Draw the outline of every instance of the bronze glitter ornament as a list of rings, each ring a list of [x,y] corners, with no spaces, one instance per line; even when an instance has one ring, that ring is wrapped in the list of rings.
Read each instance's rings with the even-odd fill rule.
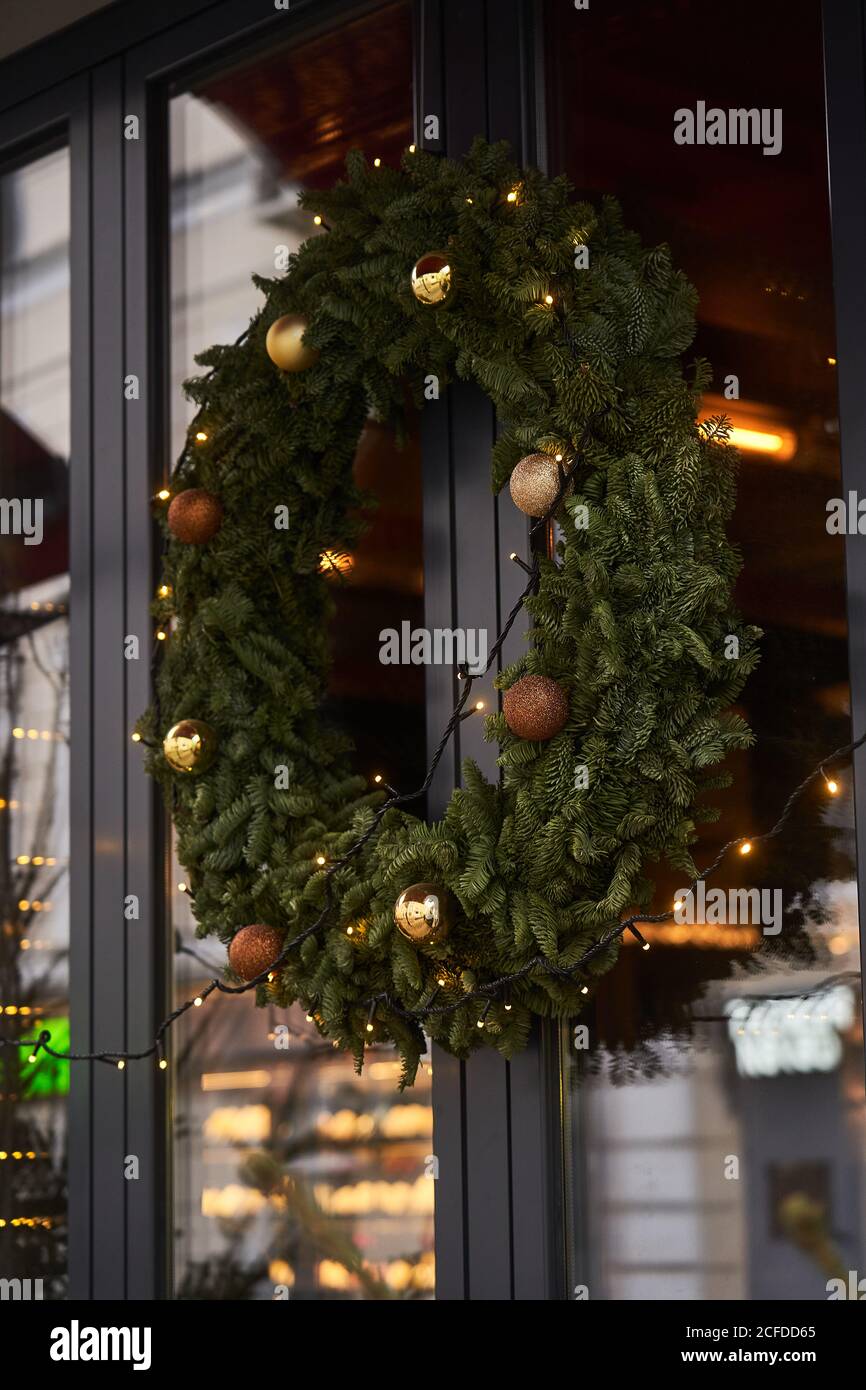
[[[262,924],[251,924],[240,929],[230,943],[228,952],[231,969],[243,981],[250,982],[270,967],[279,957],[283,944],[283,935],[273,927]]]
[[[448,256],[441,252],[427,252],[418,260],[413,268],[411,280],[413,294],[418,302],[429,306],[441,304],[453,293],[453,272]]]
[[[522,677],[504,693],[502,706],[504,715],[510,731],[520,738],[536,741],[547,741],[560,732],[567,721],[569,713],[569,705],[567,697],[561,686],[553,679],[542,675],[527,674]]]
[[[308,328],[308,322],[303,316],[296,314],[288,314],[277,319],[268,330],[266,338],[266,349],[273,363],[283,371],[294,373],[303,371],[315,365],[320,355],[319,350],[304,343],[303,338]]]
[[[218,737],[215,731],[207,724],[198,720],[185,719],[179,722],[170,729],[163,740],[163,751],[167,761],[175,771],[187,773],[199,773],[205,771],[211,764],[216,753]]]
[[[512,500],[519,509],[527,515],[533,517],[545,516],[556,501],[560,486],[560,463],[550,454],[534,453],[521,458],[513,469],[509,483]]]
[[[455,905],[452,895],[438,884],[429,882],[423,882],[412,885],[402,892],[395,905],[394,914],[396,925],[402,934],[417,944],[433,944],[444,939],[453,926]]]
[[[204,544],[215,536],[220,529],[223,519],[223,507],[218,497],[204,489],[192,488],[177,494],[171,501],[167,515],[168,526],[174,538],[186,544]]]

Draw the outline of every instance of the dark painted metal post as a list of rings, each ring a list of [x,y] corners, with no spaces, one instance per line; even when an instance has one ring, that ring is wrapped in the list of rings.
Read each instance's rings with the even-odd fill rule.
[[[93,1048],[100,1051],[127,1045],[126,937],[136,924],[125,922],[125,768],[128,733],[126,722],[124,640],[126,634],[124,585],[126,526],[123,367],[123,226],[119,203],[122,175],[122,62],[113,59],[93,73],[92,151],[92,256],[99,275],[92,303],[93,340],[93,619],[92,782],[92,850]],[[123,1164],[129,1151],[126,1140],[127,1074],[112,1066],[94,1064],[92,1081],[93,1299],[126,1296],[125,1223],[127,1187]]]
[[[151,498],[161,485],[167,432],[168,328],[168,154],[164,99],[151,101],[140,69],[126,62],[124,114],[139,117],[139,139],[124,141],[125,313],[124,374],[137,377],[139,398],[125,401],[126,505],[126,630],[141,636],[142,660],[127,663],[127,730],[151,699],[150,663],[152,619],[149,611],[156,581],[156,533],[150,521]],[[126,841],[127,891],[140,899],[140,918],[127,926],[128,1031],[134,1048],[148,1044],[169,1007],[170,965],[165,818],[154,784],[143,772],[141,754],[127,736]],[[137,1299],[164,1296],[169,1289],[168,1250],[170,1225],[168,1098],[173,1073],[151,1062],[133,1068],[128,1081],[128,1145],[141,1159],[139,1180],[129,1186],[127,1220],[129,1259],[128,1296]]]
[[[436,1213],[437,1298],[501,1300],[556,1297],[556,1259],[548,1230],[551,1193],[559,1194],[548,1082],[554,1065],[540,1029],[530,1049],[511,1065],[487,1049],[460,1063],[437,1048],[434,1064],[434,1145],[438,1162]],[[526,559],[529,543],[526,519],[505,499],[492,497],[489,480],[489,460],[497,426],[489,400],[478,388],[458,382],[426,407],[423,418],[426,623],[431,627],[486,627],[491,642],[522,587],[523,573],[508,558],[512,551]],[[419,0],[417,11],[416,139],[421,146],[459,158],[477,136],[509,140],[520,158],[536,162],[533,7],[514,0],[483,3],[467,0]],[[460,774],[460,759],[471,755],[490,779],[497,776],[495,748],[483,742],[481,720],[462,723],[450,757],[444,760],[431,797],[430,813],[440,812]],[[427,685],[428,727],[431,744],[436,742],[457,694],[454,672],[446,667],[429,667]],[[516,624],[506,646],[506,664],[522,650],[522,627]],[[430,138],[430,116],[438,118],[438,138]],[[492,704],[492,683],[481,694]]]
[[[853,490],[861,497],[866,496],[866,358],[863,345],[863,325],[866,320],[866,281],[862,270],[866,253],[866,10],[860,0],[825,0],[824,11],[827,124],[834,280],[836,295],[837,372],[843,496]],[[866,704],[866,539],[858,535],[846,538],[849,668],[854,737],[863,733]],[[866,859],[866,748],[857,750],[854,763],[854,790],[858,880],[861,885]],[[863,887],[860,892],[861,938],[866,948]]]

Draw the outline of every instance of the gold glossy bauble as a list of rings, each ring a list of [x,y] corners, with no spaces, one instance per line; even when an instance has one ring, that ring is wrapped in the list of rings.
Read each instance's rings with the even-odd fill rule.
[[[245,982],[249,982],[269,968],[279,956],[283,945],[283,935],[273,927],[263,924],[251,924],[240,929],[233,938],[229,946],[229,963],[234,973]]]
[[[414,296],[421,303],[427,305],[437,305],[442,303],[453,293],[453,271],[448,257],[444,252],[427,252],[416,263],[412,272],[411,283]]]
[[[561,731],[567,721],[569,713],[569,704],[565,691],[554,679],[540,675],[529,674],[522,677],[504,693],[502,704],[503,713],[511,732],[523,739],[537,741],[548,741]]]
[[[395,923],[402,934],[417,944],[433,944],[444,939],[454,924],[455,904],[452,895],[440,885],[429,882],[421,882],[413,885],[403,891],[397,900],[394,910]]]
[[[167,761],[175,771],[189,773],[198,773],[206,770],[211,764],[216,754],[218,738],[216,732],[203,721],[186,719],[174,725],[168,732],[163,741],[163,750]]]
[[[191,488],[178,493],[171,501],[167,515],[167,524],[174,537],[184,544],[204,544],[220,531],[223,518],[223,507],[218,497],[204,489]]]
[[[525,514],[532,517],[545,516],[556,501],[560,485],[560,465],[552,455],[541,453],[534,453],[521,458],[512,471],[510,482],[510,491],[513,502]]]
[[[266,340],[266,348],[269,356],[276,366],[286,372],[301,372],[313,366],[319,360],[319,350],[304,343],[303,336],[309,326],[307,321],[302,315],[290,314],[278,318],[268,329]]]

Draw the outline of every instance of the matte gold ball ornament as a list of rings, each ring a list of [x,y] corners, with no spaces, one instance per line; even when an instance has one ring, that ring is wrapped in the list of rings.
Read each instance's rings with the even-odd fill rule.
[[[303,316],[296,314],[288,314],[277,319],[268,330],[266,338],[266,349],[273,363],[284,372],[296,373],[309,369],[318,361],[320,355],[319,350],[302,341],[309,326],[308,322]]]
[[[214,729],[202,721],[186,719],[175,724],[168,732],[163,741],[163,751],[166,759],[174,771],[185,773],[199,773],[205,771],[212,763],[217,751],[218,737]]]
[[[511,732],[522,739],[537,741],[547,741],[560,732],[567,721],[569,713],[569,703],[566,693],[554,679],[541,675],[529,674],[522,677],[503,694],[502,708],[505,719]]]
[[[438,305],[446,301],[453,293],[453,272],[449,257],[445,253],[433,251],[427,253],[416,262],[412,272],[411,281],[413,294],[419,303],[430,306]]]
[[[527,515],[533,517],[545,516],[556,501],[560,486],[560,472],[561,464],[554,456],[543,453],[534,453],[521,458],[512,471],[509,487],[512,499],[516,506]]]
[[[263,924],[251,924],[240,929],[230,943],[228,952],[231,969],[239,978],[248,983],[268,969],[278,958],[283,946],[283,935],[271,926]]]
[[[453,926],[455,915],[455,902],[448,890],[433,882],[421,882],[410,886],[399,895],[394,910],[395,923],[403,935],[417,944],[434,944],[446,938]]]
[[[179,493],[171,500],[167,515],[167,524],[174,538],[185,544],[204,544],[215,536],[221,527],[223,519],[223,507],[219,498],[202,488],[191,488]]]

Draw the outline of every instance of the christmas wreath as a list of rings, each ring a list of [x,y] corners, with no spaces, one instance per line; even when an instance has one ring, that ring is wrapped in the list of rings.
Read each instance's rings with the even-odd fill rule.
[[[597,209],[573,201],[566,180],[516,168],[507,146],[478,143],[461,163],[409,149],[398,171],[350,155],[346,182],[302,200],[322,230],[304,243],[282,279],[255,279],[266,300],[240,341],[201,354],[205,373],[186,387],[199,408],[172,480],[159,496],[167,547],[154,613],[161,631],[154,703],[137,730],[170,803],[199,931],[227,942],[232,975],[258,989],[260,1002],[303,1002],[320,1031],[362,1063],[367,1043],[391,1039],[410,1083],[428,1034],[457,1056],[490,1044],[507,1056],[526,1043],[533,1015],[576,1015],[598,977],[615,963],[623,917],[651,903],[650,865],[663,860],[692,878],[696,822],[714,817],[699,798],[726,781],[713,767],[752,736],[731,707],[757,658],[756,629],[743,626],[730,601],[739,561],[724,532],[735,501],[735,460],[721,419],[697,425],[697,405],[711,373],[700,359],[684,374],[679,358],[693,338],[696,295],[663,246],[645,250],[610,200]],[[502,429],[492,453],[492,484],[530,515],[558,521],[554,552],[534,555],[524,603],[532,621],[525,655],[498,675],[503,709],[486,718],[486,736],[500,747],[501,780],[491,785],[470,760],[441,820],[429,825],[404,809],[410,802],[351,774],[349,741],[322,721],[332,595],[321,557],[350,550],[361,525],[352,459],[369,416],[401,429],[431,379],[475,381],[493,401]],[[451,727],[469,695],[469,672]]]

